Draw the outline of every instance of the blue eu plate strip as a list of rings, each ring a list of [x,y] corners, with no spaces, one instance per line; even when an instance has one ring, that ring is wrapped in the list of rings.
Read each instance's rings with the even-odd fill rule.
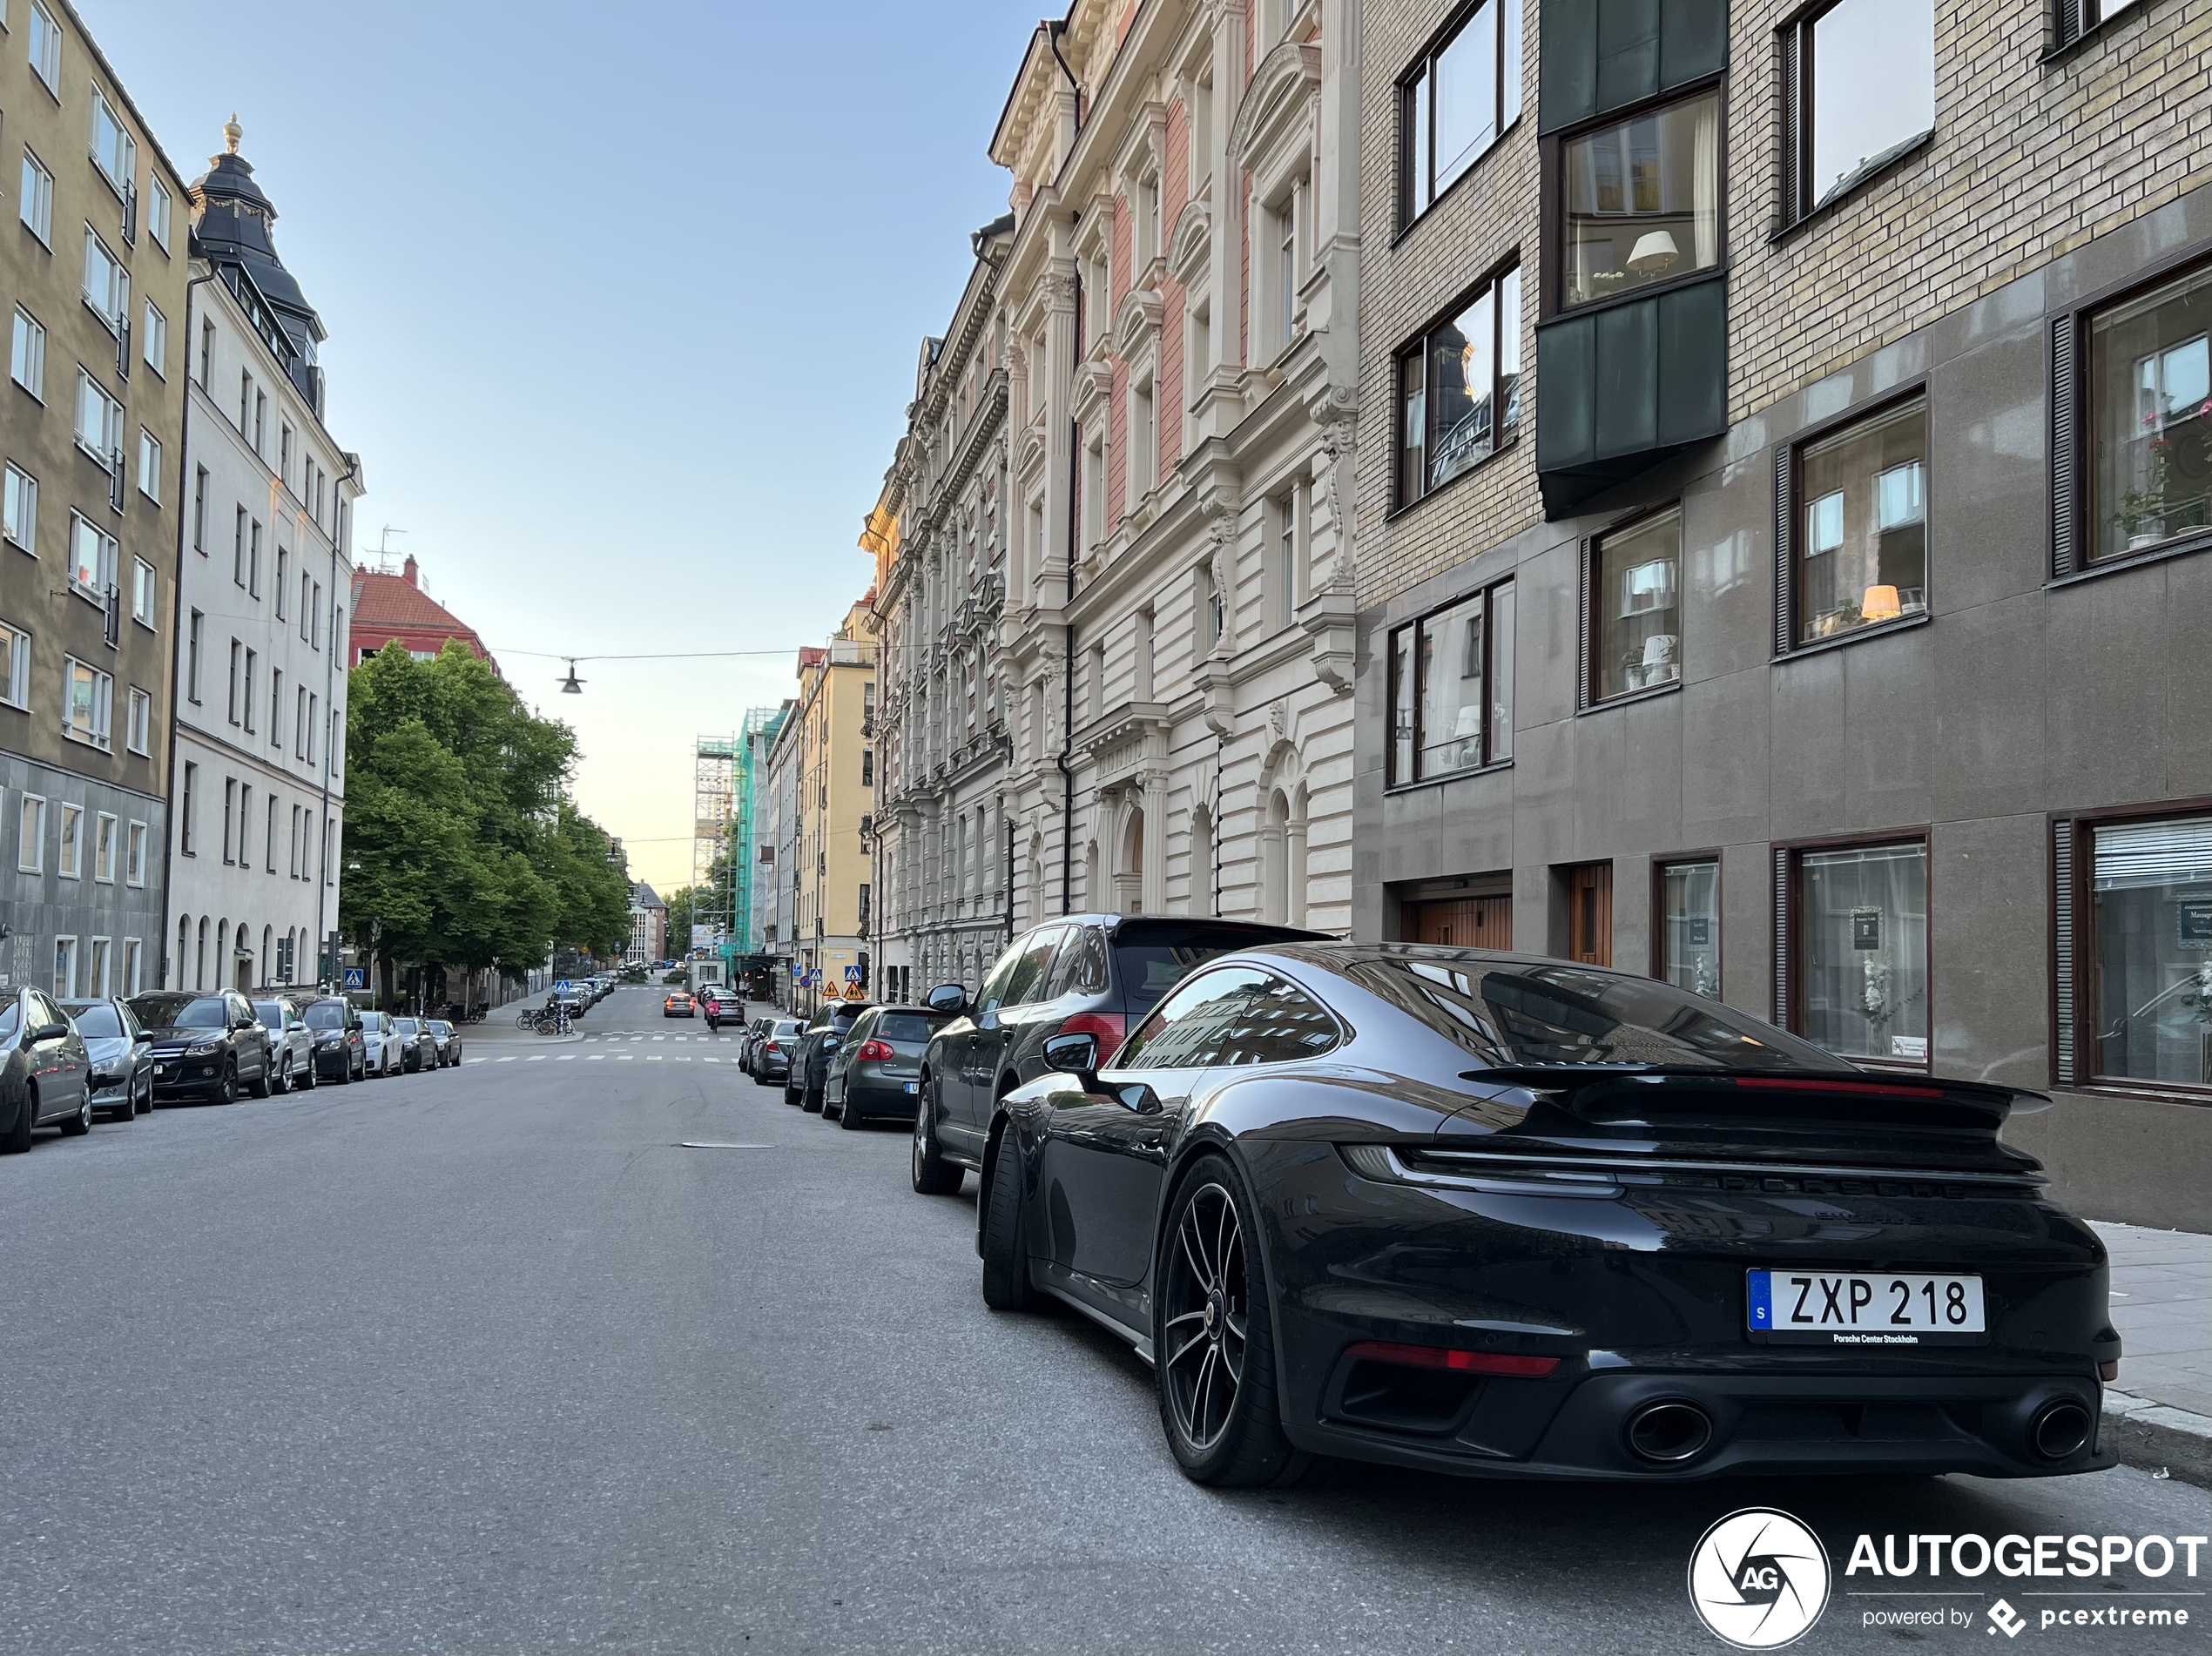
[[[1770,1273],[1764,1269],[1748,1272],[1750,1303],[1750,1326],[1755,1329],[1770,1330],[1773,1327],[1770,1298]]]

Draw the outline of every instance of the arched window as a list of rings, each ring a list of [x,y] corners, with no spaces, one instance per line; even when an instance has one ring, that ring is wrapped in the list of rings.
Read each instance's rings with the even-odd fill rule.
[[[1125,915],[1142,913],[1143,873],[1146,825],[1142,809],[1132,809],[1123,829],[1122,853],[1116,877],[1116,909]]]
[[[1286,924],[1289,906],[1288,874],[1289,803],[1281,789],[1275,789],[1269,794],[1258,846],[1259,919],[1270,924]]]

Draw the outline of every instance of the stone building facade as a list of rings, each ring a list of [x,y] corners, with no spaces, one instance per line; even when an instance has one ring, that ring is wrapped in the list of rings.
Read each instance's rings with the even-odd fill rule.
[[[1359,84],[1355,9],[1325,1],[1082,1],[1034,35],[989,151],[1012,175],[1014,218],[995,277],[1004,322],[1007,452],[1004,609],[999,625],[1015,927],[1067,912],[1169,912],[1282,919],[1342,932],[1352,925],[1352,564],[1347,543],[1358,373]]]
[[[239,151],[239,128],[226,125],[226,145],[191,187],[195,277],[188,317],[190,402],[179,482],[185,517],[179,580],[183,629],[176,690],[177,807],[173,814],[165,933],[171,943],[167,988],[314,984],[329,976],[325,941],[337,930],[344,818],[345,710],[354,573],[349,554],[352,514],[364,485],[359,456],[340,447],[324,424],[323,324],[273,247],[275,210]]]
[[[874,710],[874,742],[880,765],[873,826],[875,885],[884,897],[875,923],[882,997],[904,1000],[941,980],[976,984],[1012,935],[1008,702],[1001,658],[1007,569],[1007,372],[997,277],[1015,227],[1010,214],[974,233],[975,263],[946,335],[923,340],[907,427],[863,542],[879,559],[874,604],[881,631],[880,705]]]
[[[160,982],[172,775],[172,679],[178,649],[178,529],[187,485],[181,475],[190,341],[185,331],[190,259],[187,191],[76,11],[63,0],[14,7],[0,66],[15,195],[0,261],[10,306],[11,379],[0,394],[0,996],[34,987],[58,996],[138,993]]]
[[[2212,624],[2212,83],[2202,71],[2212,8],[2184,0],[2108,8],[1903,4],[1870,30],[1864,7],[1424,0],[1364,13],[1357,829],[1351,922],[1359,934],[1489,944],[1653,973],[1777,1020],[1856,1062],[2052,1089],[2057,1107],[2009,1130],[2051,1166],[2060,1196],[2093,1215],[2202,1229],[2212,1221],[2198,1168],[2212,1142],[2212,683],[2202,643]]]

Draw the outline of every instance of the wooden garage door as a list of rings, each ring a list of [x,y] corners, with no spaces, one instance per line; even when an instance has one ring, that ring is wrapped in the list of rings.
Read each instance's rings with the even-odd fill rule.
[[[1413,941],[1502,950],[1512,947],[1511,899],[1507,894],[1425,903],[1414,905],[1409,932]]]

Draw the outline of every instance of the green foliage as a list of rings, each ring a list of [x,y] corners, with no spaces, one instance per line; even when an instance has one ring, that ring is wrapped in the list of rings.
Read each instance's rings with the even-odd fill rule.
[[[396,643],[373,655],[348,675],[347,857],[339,923],[359,942],[396,961],[523,973],[543,963],[556,943],[605,951],[629,938],[627,872],[607,859],[611,843],[562,793],[576,755],[575,734],[565,725],[536,717],[487,664],[451,642],[436,659],[417,663]]]

